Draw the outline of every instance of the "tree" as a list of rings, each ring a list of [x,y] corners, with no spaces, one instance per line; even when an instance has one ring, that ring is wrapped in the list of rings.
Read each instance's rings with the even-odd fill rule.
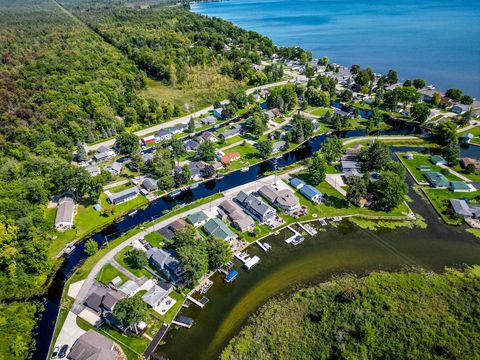
[[[116,141],[115,146],[119,151],[120,153],[125,154],[133,154],[139,151],[140,150],[139,141],[138,137],[134,134],[129,132],[125,132],[118,135]]]
[[[172,239],[172,243],[175,250],[183,246],[190,245],[195,245],[199,242],[196,238],[196,232],[194,227],[190,225],[182,229],[176,231]]]
[[[329,58],[326,56],[324,56],[318,60],[318,64],[322,66],[326,66],[329,62]]]
[[[469,164],[465,167],[465,172],[468,174],[472,174],[476,172],[476,169],[474,164],[471,163]]]
[[[193,117],[191,117],[188,124],[188,131],[189,133],[193,133],[195,130],[195,123]]]
[[[185,165],[182,166],[182,171],[181,176],[182,174],[183,182],[181,183],[185,184],[189,182],[187,181],[190,181],[192,174],[191,176],[191,171],[189,166],[185,164]]]
[[[308,172],[307,170],[308,175],[309,183],[314,186],[318,185],[325,180],[326,174],[327,165],[325,159],[321,155],[317,153],[316,155],[312,157],[310,162],[308,166]]]
[[[245,125],[245,130],[249,133],[257,137],[260,137],[267,129],[267,125],[266,120],[261,113],[255,113],[252,117]]]
[[[396,96],[397,100],[405,106],[409,104],[418,102],[420,95],[415,87],[396,87],[393,92],[397,95]]]
[[[353,64],[350,69],[350,72],[354,75],[359,73],[361,69],[359,65],[355,64]]]
[[[341,156],[343,152],[342,147],[342,142],[337,136],[333,135],[325,140],[321,147],[321,152],[326,162],[330,164],[337,161]]]
[[[425,80],[421,79],[414,79],[413,81],[413,85],[416,89],[420,89],[424,88],[426,84]]]
[[[330,96],[329,92],[325,91],[321,91],[316,89],[313,87],[309,87],[306,93],[306,97],[309,104],[313,106],[317,106],[326,107],[330,106]]]
[[[147,305],[142,299],[140,295],[134,295],[136,296],[128,297],[124,298],[118,301],[114,308],[113,313],[116,319],[120,321],[123,325],[135,331],[135,333],[138,333],[136,326],[139,322],[145,320],[147,313]]]
[[[203,141],[198,148],[197,152],[198,156],[201,160],[208,161],[213,161],[215,158],[215,145],[210,141]]]
[[[148,264],[148,260],[146,252],[139,249],[133,248],[127,253],[127,257],[128,261],[133,267],[137,269],[141,269],[147,266]]]
[[[436,91],[433,95],[431,102],[433,105],[438,106],[440,103],[441,99],[441,95],[437,92]]]
[[[460,153],[459,145],[457,137],[454,137],[447,145],[444,149],[443,154],[445,159],[450,166],[453,166],[457,164]]]
[[[85,253],[90,256],[94,255],[98,250],[98,243],[92,239],[88,239],[85,244],[84,249]]]
[[[471,96],[465,95],[461,97],[460,102],[465,105],[471,105],[473,102],[473,98]]]
[[[399,206],[404,199],[407,193],[408,189],[405,179],[392,172],[386,171],[381,173],[380,179],[375,183],[376,205],[380,210],[388,212]]]
[[[273,142],[270,140],[266,139],[262,139],[257,142],[257,149],[259,153],[261,158],[265,160],[265,159],[269,158],[273,151]]]
[[[77,160],[80,162],[86,161],[88,160],[88,156],[84,146],[82,142],[79,141],[77,144]]]
[[[462,97],[462,91],[459,89],[453,88],[446,90],[445,96],[451,99],[456,102],[460,101]]]
[[[185,155],[187,152],[184,143],[179,139],[172,139],[170,142],[171,153],[175,160],[178,162],[181,156]]]
[[[361,198],[367,194],[367,188],[365,182],[363,178],[358,176],[351,176],[346,180],[347,189],[346,198],[348,202],[354,205],[358,205]]]
[[[396,71],[392,69],[390,69],[387,74],[386,77],[386,83],[390,85],[396,84],[398,81],[398,76]]]
[[[456,134],[457,127],[455,123],[453,122],[442,122],[437,125],[432,129],[432,133],[437,141],[441,144],[447,144],[452,141],[457,137],[457,132]]]
[[[295,115],[291,121],[292,129],[289,134],[289,141],[297,143],[303,143],[307,139],[313,134],[313,125],[311,120],[305,118],[299,115]]]
[[[215,170],[213,166],[211,165],[206,165],[202,170],[202,176],[207,179],[212,177],[215,173]]]
[[[388,163],[392,161],[392,154],[387,144],[381,141],[377,141],[372,144],[365,150],[360,153],[359,158],[361,164],[364,171],[379,171],[385,169]]]
[[[411,111],[411,115],[414,119],[420,123],[424,123],[428,118],[430,115],[430,109],[428,105],[424,103],[417,103],[412,106]]]
[[[114,214],[115,210],[115,208],[113,204],[107,204],[102,208],[101,213],[101,215],[106,217],[111,216]]]
[[[213,237],[208,239],[206,243],[206,249],[208,256],[208,262],[210,270],[214,270],[219,267],[226,265],[233,257],[233,253],[231,248],[228,242],[218,238]]]
[[[203,244],[203,242],[197,241],[197,244],[189,244],[181,246],[177,250],[178,259],[182,265],[182,267],[185,272],[186,276],[186,280],[189,286],[195,285],[201,277],[208,271],[209,267],[209,262],[208,255]]]

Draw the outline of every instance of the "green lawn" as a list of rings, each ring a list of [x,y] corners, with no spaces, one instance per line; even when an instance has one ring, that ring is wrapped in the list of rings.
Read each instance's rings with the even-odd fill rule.
[[[239,152],[241,156],[240,159],[233,162],[225,168],[224,167],[223,172],[228,172],[240,169],[241,168],[255,164],[261,160],[258,152],[256,148],[252,145],[248,143],[243,144],[245,145],[238,145],[227,150],[225,150],[226,155],[227,154],[235,152]]]
[[[224,141],[219,140],[219,141],[215,143],[215,147],[220,149],[231,145],[240,141],[244,140],[244,138],[242,136],[238,135],[227,139]],[[217,135],[215,134],[214,134],[215,136]],[[225,150],[228,151],[230,150]]]
[[[473,199],[479,195],[479,191],[474,192],[456,193],[448,190],[442,189],[437,189],[425,188],[423,190],[427,197],[441,217],[446,223],[452,225],[456,225],[460,224],[463,220],[456,219],[447,213],[447,208],[449,205],[449,199],[462,199],[460,198]]]
[[[453,169],[462,175],[465,176],[471,180],[475,182],[480,182],[480,172],[478,171],[472,174],[469,174],[463,169],[459,163],[453,168]]]
[[[106,264],[100,271],[96,278],[96,280],[106,285],[110,285],[109,284],[114,278],[118,276],[122,279],[122,283],[123,283],[128,280],[128,277],[126,276],[111,264]]]
[[[147,242],[149,242],[152,247],[161,247],[161,245],[165,239],[164,239],[162,235],[155,231],[153,231],[144,237]]]
[[[178,311],[181,307],[183,303],[184,299],[182,295],[175,291],[173,291],[168,295],[172,298],[176,300],[176,302],[172,307],[165,315],[161,315],[157,313],[152,310],[152,311],[157,319],[164,323],[171,323]]]
[[[330,108],[318,107],[308,107],[305,111],[305,112],[315,116],[323,116],[328,112],[333,113],[333,110],[329,109]]]
[[[127,256],[127,254],[132,248],[130,245],[119,252],[114,256],[114,259],[122,266],[129,271],[134,275],[140,278],[144,276],[149,277],[147,278],[152,278],[152,274],[143,268],[141,269],[136,268],[133,264],[131,264]]]
[[[405,159],[405,153],[401,153],[397,153],[398,157],[402,163],[411,173],[417,182],[426,183],[428,182],[424,176],[425,172],[418,170],[418,167],[422,165],[426,165],[430,166],[430,172],[441,172],[442,168],[439,166],[435,165],[430,162],[430,155],[421,154],[416,152],[410,152],[415,157],[411,160]],[[448,180],[454,181],[458,181],[462,180],[450,173],[445,175]]]

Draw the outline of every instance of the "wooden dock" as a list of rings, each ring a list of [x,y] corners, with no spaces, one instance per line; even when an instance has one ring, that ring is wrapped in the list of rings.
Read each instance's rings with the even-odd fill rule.
[[[298,223],[299,226],[304,230],[311,236],[313,236],[317,234],[317,232],[315,228],[314,228],[309,224]]]
[[[199,301],[190,296],[187,296],[187,300],[188,300],[194,304],[200,307],[201,308],[203,308],[205,305],[205,303],[202,303]]]
[[[153,359],[162,359],[164,358],[160,357],[156,354],[154,352],[159,343],[162,339],[167,331],[169,327],[169,325],[164,323],[162,327],[151,342],[143,354],[143,356],[146,360]]]

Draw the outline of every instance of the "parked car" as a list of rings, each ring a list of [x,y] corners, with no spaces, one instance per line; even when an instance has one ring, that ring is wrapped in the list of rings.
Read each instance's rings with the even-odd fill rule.
[[[62,346],[59,352],[59,353],[58,357],[61,358],[65,358],[66,354],[67,356],[68,345],[66,344]]]
[[[55,346],[52,353],[52,359],[56,359],[58,356],[58,354],[60,350],[60,346]]]

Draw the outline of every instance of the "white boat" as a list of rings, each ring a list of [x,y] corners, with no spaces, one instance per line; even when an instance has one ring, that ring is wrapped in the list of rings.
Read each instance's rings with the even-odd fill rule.
[[[64,250],[64,254],[68,255],[72,253],[75,249],[76,248],[75,245],[68,245]]]
[[[243,265],[243,267],[248,270],[249,270],[255,266],[256,265],[257,265],[260,260],[261,259],[257,256],[253,256],[253,257],[248,259]]]
[[[246,167],[241,168],[241,172],[248,172],[249,171],[249,167],[248,166]]]

